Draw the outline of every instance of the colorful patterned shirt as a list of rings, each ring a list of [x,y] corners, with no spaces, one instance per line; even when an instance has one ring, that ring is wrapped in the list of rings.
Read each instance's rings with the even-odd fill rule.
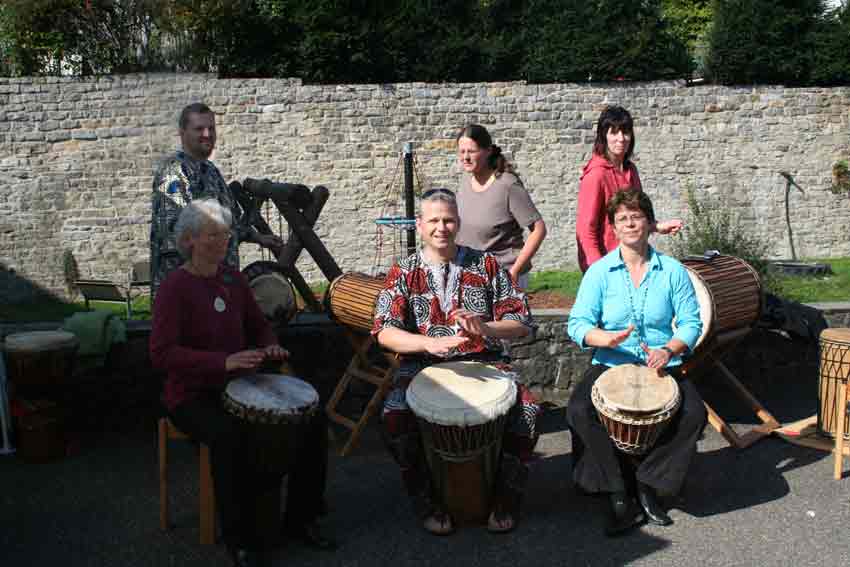
[[[160,284],[171,271],[181,265],[183,261],[178,252],[174,228],[178,217],[183,208],[195,199],[214,198],[224,207],[230,210],[233,215],[232,227],[233,235],[229,243],[225,264],[235,270],[239,270],[238,244],[246,239],[246,229],[242,227],[242,210],[217,167],[209,160],[200,161],[179,150],[175,155],[167,159],[158,167],[153,180],[151,228],[150,239],[151,288],[151,297],[154,298]]]
[[[449,313],[461,307],[479,314],[486,321],[515,320],[529,326],[533,325],[526,295],[513,285],[507,272],[502,269],[494,256],[459,245],[456,258],[446,265],[430,264],[420,251],[403,260],[392,268],[386,277],[384,289],[377,298],[372,334],[376,335],[386,328],[394,327],[413,333],[436,337],[456,336],[462,328]],[[424,367],[447,360],[463,358],[485,361],[496,361],[502,358],[502,342],[498,339],[476,336],[451,351],[445,359],[425,354],[403,357],[393,388],[388,394],[385,409],[406,407],[404,392],[410,381]]]

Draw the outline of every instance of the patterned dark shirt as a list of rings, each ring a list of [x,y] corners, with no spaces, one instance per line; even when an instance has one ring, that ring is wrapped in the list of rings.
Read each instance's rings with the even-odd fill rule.
[[[238,244],[247,237],[241,222],[243,215],[240,207],[217,167],[209,160],[200,161],[179,150],[175,155],[163,161],[156,171],[153,182],[151,231],[150,236],[151,294],[154,298],[160,284],[171,271],[181,265],[183,261],[178,252],[174,228],[178,217],[183,208],[195,199],[214,198],[233,214],[232,237],[229,241],[225,264],[234,269],[239,270]]]

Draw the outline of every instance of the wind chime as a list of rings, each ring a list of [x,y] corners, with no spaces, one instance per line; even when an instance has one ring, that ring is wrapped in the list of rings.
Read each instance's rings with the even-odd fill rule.
[[[385,274],[392,265],[416,250],[415,215],[415,198],[423,192],[423,182],[418,170],[412,142],[406,142],[391,180],[387,185],[382,199],[383,205],[379,218],[375,219],[376,231],[376,246],[371,275],[376,276]],[[403,163],[403,192],[397,193],[399,171]],[[404,215],[401,214],[402,203],[404,207]]]

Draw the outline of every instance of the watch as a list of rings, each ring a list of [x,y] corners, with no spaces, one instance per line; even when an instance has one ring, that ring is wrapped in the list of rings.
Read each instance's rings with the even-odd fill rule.
[[[660,350],[664,350],[665,351],[672,357],[676,356],[672,349],[665,345],[660,347]]]

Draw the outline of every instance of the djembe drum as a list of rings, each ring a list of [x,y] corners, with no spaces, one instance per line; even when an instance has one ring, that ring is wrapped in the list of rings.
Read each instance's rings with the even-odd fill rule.
[[[10,334],[5,339],[5,349],[10,380],[17,386],[36,386],[40,387],[62,385],[73,370],[75,358],[80,343],[74,334],[60,330],[38,331]]]
[[[334,319],[341,324],[348,326],[360,331],[370,332],[374,322],[374,312],[377,299],[384,286],[384,278],[370,276],[360,273],[350,272],[336,278],[331,284],[327,291],[326,300],[329,305],[329,309]]]
[[[844,328],[828,328],[821,332],[819,340],[820,351],[819,380],[819,405],[817,419],[817,427],[821,433],[830,437],[835,437],[837,429],[837,421],[843,417],[844,421],[844,439],[850,439],[850,420],[841,406],[842,392],[847,386],[847,382],[850,377],[850,329]]]
[[[508,412],[516,401],[517,387],[510,376],[496,367],[474,362],[448,362],[427,367],[415,376],[407,390],[407,403],[417,417],[434,486],[434,492],[454,519],[460,522],[481,522],[487,520],[501,453],[501,443]]]
[[[276,263],[267,261],[259,261],[251,264],[242,270],[252,290],[255,299],[262,312],[268,320],[280,325],[288,323],[297,311],[297,306],[294,289]]]
[[[668,375],[659,376],[656,370],[632,364],[624,364],[609,369],[602,373],[592,386],[591,399],[599,417],[619,451],[632,455],[643,455],[653,447],[678,409],[681,402],[681,395],[676,381]]]
[[[309,384],[297,378],[278,374],[256,374],[239,378],[230,382],[222,396],[223,406],[229,413],[243,420],[246,426],[253,429],[260,448],[259,465],[265,472],[285,474],[293,461],[298,442],[301,428],[315,413],[318,407],[319,397],[315,389]]]

